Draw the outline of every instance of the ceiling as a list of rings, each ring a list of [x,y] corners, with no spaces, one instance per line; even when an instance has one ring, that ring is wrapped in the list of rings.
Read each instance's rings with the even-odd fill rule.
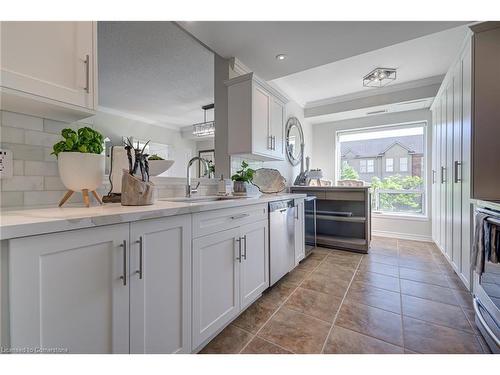
[[[214,54],[172,22],[98,22],[99,87],[99,104],[106,111],[163,126],[176,128],[203,121],[202,105],[213,103],[214,97]]]
[[[285,21],[265,22],[187,21],[178,24],[224,58],[236,57],[265,80],[270,80],[361,54],[465,24],[467,22],[385,22],[337,21],[319,22]],[[282,53],[289,57],[282,61],[276,60],[275,56]]]
[[[336,97],[354,93],[360,95],[377,94],[378,88],[362,87],[362,77],[377,67],[397,68],[397,79],[392,84],[399,84],[445,74],[450,66],[466,36],[467,25],[454,28],[396,44],[330,63],[273,80],[278,87],[298,103],[307,107],[314,106]]]

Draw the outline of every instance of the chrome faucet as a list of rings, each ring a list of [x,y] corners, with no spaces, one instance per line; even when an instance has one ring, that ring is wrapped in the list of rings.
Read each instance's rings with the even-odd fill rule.
[[[192,189],[191,186],[191,179],[190,168],[195,161],[198,160],[203,163],[204,166],[206,171],[210,170],[209,169],[208,161],[200,157],[196,156],[197,157],[194,157],[188,162],[187,167],[187,175],[186,190],[186,194],[185,194],[187,198],[190,198],[192,193],[196,193],[198,188],[200,184],[200,181],[196,186],[196,187]]]

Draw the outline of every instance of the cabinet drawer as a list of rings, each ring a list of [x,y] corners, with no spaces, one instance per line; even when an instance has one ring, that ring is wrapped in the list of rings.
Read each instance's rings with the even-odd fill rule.
[[[345,191],[328,191],[330,192],[326,192],[326,197],[324,197],[328,200],[340,200],[359,201],[365,201],[364,192],[360,191],[361,192]]]
[[[217,210],[199,213],[193,215],[193,237],[195,238],[237,227],[245,224],[267,219],[267,204],[258,204],[248,206]]]

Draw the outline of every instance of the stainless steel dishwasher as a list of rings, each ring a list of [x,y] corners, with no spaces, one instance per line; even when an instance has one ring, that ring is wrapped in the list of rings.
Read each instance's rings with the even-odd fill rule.
[[[270,271],[270,287],[285,275],[293,269],[295,262],[295,256],[294,252],[295,246],[294,228],[295,222],[295,212],[294,199],[288,200],[269,202],[269,239],[270,243],[269,254],[270,259],[269,263]]]

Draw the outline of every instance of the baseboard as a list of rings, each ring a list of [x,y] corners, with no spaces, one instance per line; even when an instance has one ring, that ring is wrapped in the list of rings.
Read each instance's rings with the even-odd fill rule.
[[[376,230],[372,230],[372,235],[384,237],[396,238],[399,239],[412,240],[428,242],[433,242],[431,236],[421,235],[410,234],[398,232],[384,231]]]

